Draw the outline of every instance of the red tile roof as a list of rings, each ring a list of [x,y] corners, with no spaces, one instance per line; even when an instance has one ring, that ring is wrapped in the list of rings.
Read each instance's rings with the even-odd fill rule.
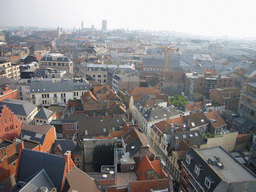
[[[97,94],[97,97],[99,101],[107,100],[107,94]]]
[[[216,70],[210,69],[209,70],[205,69],[204,70],[204,74],[209,73],[207,74],[212,74],[216,75],[217,74]]]
[[[215,110],[207,113],[205,113],[205,115],[207,118],[211,123],[214,128],[216,128],[227,125],[227,124],[223,118],[221,116],[218,111]],[[216,121],[214,124],[214,120]]]
[[[137,165],[137,167],[135,171],[136,177],[137,175],[138,180],[145,180],[149,178],[147,178],[145,173],[149,170],[155,170],[158,175],[159,178],[161,178],[162,174],[161,175],[161,170],[160,161],[158,160],[152,161],[152,163],[146,155]]]
[[[156,191],[161,190],[168,189],[168,192],[170,192],[170,185],[171,187],[170,179],[166,178],[166,179],[146,180],[142,181],[133,181],[130,183],[130,187],[132,192],[151,192],[151,190],[155,190]]]
[[[90,100],[91,99],[95,101],[97,101],[97,98],[93,95],[91,91],[88,91],[84,93],[81,98],[83,102],[84,103]]]
[[[203,110],[204,108],[204,106],[202,102],[197,102],[195,103],[191,103],[186,105],[187,109],[191,111]]]
[[[154,94],[159,95],[160,93],[161,92],[152,87],[137,87],[133,89],[128,93],[132,96],[139,95]]]

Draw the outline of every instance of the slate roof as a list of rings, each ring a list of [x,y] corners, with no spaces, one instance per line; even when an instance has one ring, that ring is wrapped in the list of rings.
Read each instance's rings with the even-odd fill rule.
[[[143,58],[143,66],[145,67],[154,66],[165,67],[166,62],[166,58],[165,57],[163,58]],[[179,67],[180,65],[180,57],[176,56],[169,56],[168,68],[169,67]]]
[[[16,89],[17,86],[16,85],[18,82],[18,80],[15,80],[10,78],[4,77],[0,77],[0,88],[4,88],[7,84],[11,89]]]
[[[45,137],[52,127],[52,125],[23,125],[22,130],[21,128],[21,133],[19,137],[19,138],[24,139],[30,140],[38,142],[42,145],[44,144]]]
[[[56,56],[51,54],[49,54],[45,56],[39,61],[56,61],[67,62],[71,62],[71,61],[68,57],[61,55],[63,54],[58,54],[58,57],[56,53]]]
[[[203,138],[199,132],[200,131],[184,131],[182,132],[177,132],[167,135],[168,149],[167,147],[168,151],[169,152],[174,149],[178,148],[181,141],[183,141],[189,145],[190,146],[199,146],[203,144],[206,144],[205,140]]]
[[[58,191],[61,191],[61,188],[63,176],[65,168],[65,162],[64,157],[59,156],[47,153],[40,152],[27,149],[23,149],[21,154],[18,173],[17,180],[18,181],[23,181],[34,175],[43,169],[44,169],[47,174],[55,187],[56,187]]]
[[[0,105],[5,105],[16,115],[28,116],[36,107],[37,109],[37,106],[29,102],[22,100],[7,99],[2,101],[1,100]]]
[[[223,189],[224,187],[228,190],[234,189],[231,191],[244,191],[242,190],[250,191],[254,191],[255,187],[255,183],[256,177],[251,171],[244,166],[238,161],[229,153],[222,148],[223,147],[217,146],[219,147],[214,147],[196,150],[191,148],[187,154],[192,158],[189,165],[186,161],[186,157],[184,158],[183,163],[189,171],[197,181],[205,189],[203,190],[212,191],[219,185],[221,181],[225,181],[223,182],[219,189]],[[209,190],[204,183],[205,177],[209,177],[213,182]],[[221,164],[223,165],[223,169],[219,166],[215,164],[208,163],[208,159],[210,159],[216,163],[217,161],[216,156],[220,159]],[[194,171],[195,165],[203,167],[198,176]]]
[[[149,146],[149,144],[143,133],[139,132],[137,129],[133,128],[122,137],[127,146],[126,147],[127,151],[130,153],[130,157],[134,156],[137,152],[139,152],[142,147],[149,147],[149,149],[154,155],[154,153],[153,151]]]
[[[190,174],[195,177],[197,182],[198,181],[205,191],[209,191],[207,187],[204,183],[205,179],[206,175],[207,176],[212,180],[215,182],[211,184],[210,191],[213,191],[216,187],[222,180],[220,176],[215,172],[212,169],[207,162],[208,159],[205,159],[201,157],[200,156],[193,148],[190,148],[183,160],[183,162],[182,162],[187,169],[188,169]],[[202,169],[200,172],[199,176],[198,177],[194,171],[196,164],[199,168],[201,165]],[[186,161],[186,157],[188,156],[192,159],[191,160],[189,165]],[[214,160],[213,158],[212,160]],[[198,188],[199,190],[199,187]]]
[[[114,126],[116,131],[120,129],[120,127],[124,125],[126,123],[126,119],[121,116],[117,117],[96,117],[88,118],[86,115],[82,114],[72,114],[69,116],[65,116],[64,120],[77,120],[78,122],[79,132],[79,136],[83,137],[90,137],[103,135],[104,136],[108,136],[111,129],[112,131]],[[85,135],[85,131],[87,131],[88,135],[87,136]],[[104,129],[106,130],[104,133]]]
[[[89,85],[86,81],[80,82],[74,82],[73,79],[62,79],[62,81],[60,82],[53,82],[53,79],[44,79],[42,80],[32,79],[30,85],[31,94],[32,93],[51,92],[72,92],[78,90],[87,90],[89,89]]]
[[[36,191],[37,188],[41,187],[45,187],[49,190],[50,190],[55,187],[54,186],[51,180],[48,175],[44,169],[42,169],[39,173],[30,180],[19,192],[23,192]]]
[[[47,119],[51,117],[54,113],[54,112],[43,107],[42,106],[38,113],[34,116],[34,118]]]
[[[190,65],[193,65],[194,64],[196,60],[193,58],[193,54],[188,55],[190,54],[184,54],[181,56],[181,60],[186,63]]]
[[[169,119],[171,117],[178,115],[179,113],[174,109],[170,106],[168,107],[162,108],[158,108],[154,109],[156,108],[145,109],[141,112],[144,117],[147,121],[155,121],[153,120],[159,119],[159,121],[162,119]]]
[[[72,153],[73,155],[76,150],[76,145],[73,140],[69,139],[59,139],[55,140],[55,142],[52,147],[52,151],[53,150],[59,145],[60,146],[62,150],[62,154],[63,154],[67,151],[71,151],[71,155]]]

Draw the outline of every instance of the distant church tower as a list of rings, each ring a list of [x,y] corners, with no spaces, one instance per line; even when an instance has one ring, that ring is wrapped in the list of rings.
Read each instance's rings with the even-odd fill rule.
[[[83,30],[83,20],[81,23],[81,30]]]

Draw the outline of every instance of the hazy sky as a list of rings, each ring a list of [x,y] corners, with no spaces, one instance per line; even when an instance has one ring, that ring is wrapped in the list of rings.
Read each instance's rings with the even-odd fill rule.
[[[92,23],[98,29],[100,29],[102,20],[107,20],[107,28],[112,29],[122,28],[137,29],[168,30],[202,35],[219,36],[227,35],[234,37],[256,37],[256,0],[163,0],[0,0],[0,26],[27,26],[54,27],[73,28],[75,25],[76,29],[81,28],[81,22],[83,19],[84,27],[91,27]]]

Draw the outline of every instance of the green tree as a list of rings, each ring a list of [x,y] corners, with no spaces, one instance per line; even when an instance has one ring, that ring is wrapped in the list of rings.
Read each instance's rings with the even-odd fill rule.
[[[86,80],[90,81],[94,79],[89,75],[86,75]]]
[[[94,147],[92,154],[93,155],[92,160],[92,167],[95,172],[100,172],[101,170],[101,165],[113,165],[114,163],[114,146],[111,144],[105,145],[107,144],[101,144],[103,145],[98,145]]]
[[[188,101],[182,96],[180,95],[176,95],[172,98],[170,98],[170,103],[176,107],[180,105],[184,105],[188,104]]]

